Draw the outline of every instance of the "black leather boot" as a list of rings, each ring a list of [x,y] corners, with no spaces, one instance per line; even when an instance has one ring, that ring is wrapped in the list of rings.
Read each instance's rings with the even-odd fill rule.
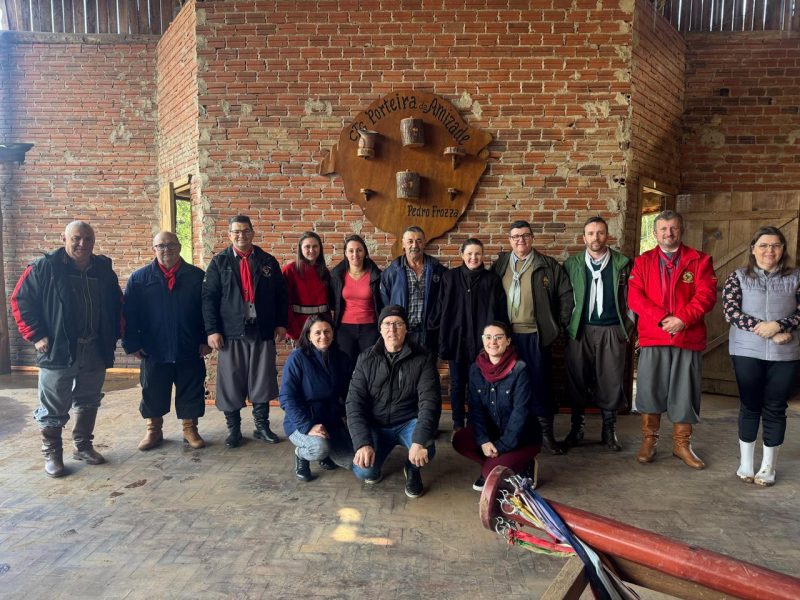
[[[311,482],[314,478],[310,470],[310,465],[308,460],[301,458],[297,455],[297,450],[295,450],[295,454],[294,469],[296,478],[301,481],[306,482]]]
[[[542,433],[542,448],[549,453],[555,455],[563,455],[565,451],[561,445],[556,440],[553,434],[554,422],[554,418],[552,417],[538,417],[538,421],[540,425]]]
[[[241,445],[242,441],[241,428],[241,417],[239,409],[234,411],[226,411],[224,412],[228,434],[225,441],[226,448],[235,448]]]
[[[47,427],[41,429],[42,443],[42,453],[45,459],[45,463],[44,468],[47,475],[51,477],[60,477],[65,474],[65,470],[63,462],[62,431],[62,427]]]
[[[74,459],[83,461],[91,465],[98,465],[106,462],[103,456],[94,449],[92,440],[98,408],[92,408],[90,409],[83,409],[75,412],[75,423],[72,431],[73,441],[75,448],[73,455]]]
[[[577,446],[584,440],[585,434],[584,426],[585,422],[584,413],[577,413],[573,411],[571,418],[571,429],[564,440],[563,444],[568,447],[572,447]]]
[[[330,457],[327,457],[319,461],[319,466],[324,470],[334,470],[339,467],[334,463]]]
[[[269,405],[266,403],[253,405],[253,416],[255,428],[253,433],[254,437],[271,444],[276,444],[280,442],[280,438],[269,428]]]
[[[619,442],[615,431],[616,421],[616,412],[603,409],[602,412],[603,423],[602,428],[602,435],[601,439],[603,444],[613,451],[621,451],[622,447]]]

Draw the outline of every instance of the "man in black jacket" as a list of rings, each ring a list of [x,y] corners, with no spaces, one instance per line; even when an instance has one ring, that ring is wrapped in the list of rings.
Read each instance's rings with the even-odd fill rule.
[[[116,342],[120,336],[121,294],[110,258],[93,254],[96,234],[88,223],[77,221],[68,224],[62,236],[64,247],[46,255],[27,267],[16,286],[11,299],[11,308],[22,338],[35,344],[39,369],[39,407],[33,412],[41,430],[46,474],[52,477],[59,477],[65,474],[63,461],[62,430],[69,418],[69,408],[74,408],[75,422],[72,433],[75,447],[74,458],[95,466],[106,461],[93,447],[93,432],[101,398],[106,369],[113,365]]]
[[[405,310],[400,306],[392,305],[384,308],[379,315],[380,341],[359,356],[351,382],[346,403],[347,421],[355,451],[353,470],[356,477],[368,484],[377,483],[381,478],[381,467],[394,447],[399,444],[408,449],[408,456],[404,468],[406,496],[416,498],[423,494],[423,485],[419,469],[435,456],[435,441],[441,409],[440,377],[427,350],[407,339],[407,319]]]
[[[161,231],[153,239],[154,260],[131,275],[126,286],[123,306],[126,325],[122,342],[125,351],[141,359],[140,376],[142,396],[139,408],[141,416],[147,420],[147,432],[137,447],[143,451],[158,447],[163,441],[163,417],[169,412],[173,385],[175,388],[175,410],[177,417],[183,421],[184,440],[194,449],[203,448],[206,444],[197,431],[198,420],[205,412],[205,383],[206,369],[203,357],[210,353],[203,322],[201,296],[204,271],[183,261],[180,255],[181,243],[173,232]]]
[[[229,220],[229,236],[232,244],[213,258],[207,268],[203,289],[203,314],[208,343],[211,348],[219,351],[216,385],[216,405],[225,415],[228,432],[225,445],[232,448],[239,446],[242,440],[240,412],[248,398],[253,403],[254,437],[269,443],[277,443],[281,440],[269,428],[269,401],[278,395],[275,343],[285,340],[288,317],[288,298],[286,284],[277,261],[273,256],[253,244],[254,231],[249,216],[239,215]]]
[[[533,246],[533,233],[528,221],[519,220],[511,223],[509,236],[512,252],[500,254],[492,269],[502,278],[507,297],[509,319],[512,326],[513,342],[521,358],[528,366],[532,395],[532,406],[542,430],[543,449],[553,454],[563,454],[564,450],[554,437],[553,426],[557,403],[550,397],[551,357],[551,345],[569,323],[574,303],[571,284],[565,271],[556,260],[535,250]]]

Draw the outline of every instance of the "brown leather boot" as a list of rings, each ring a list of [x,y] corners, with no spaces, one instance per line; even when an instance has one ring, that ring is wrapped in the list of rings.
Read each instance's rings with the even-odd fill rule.
[[[703,469],[705,466],[704,462],[694,453],[691,447],[691,441],[692,425],[687,423],[673,423],[673,455],[681,459],[688,466],[695,469]]]
[[[183,431],[184,439],[192,449],[205,448],[205,442],[199,434],[197,427],[198,419],[183,419]]]
[[[96,418],[98,410],[97,408],[85,408],[75,412],[75,422],[72,432],[75,450],[72,455],[74,459],[83,461],[91,465],[98,465],[106,462],[104,457],[93,448],[93,431],[95,427]]]
[[[147,431],[144,438],[139,442],[138,449],[142,451],[146,451],[152,449],[161,445],[163,441],[163,434],[162,430],[163,422],[163,417],[159,417],[155,418],[147,418]]]
[[[44,468],[47,475],[51,477],[62,477],[65,473],[63,461],[62,432],[62,427],[47,427],[41,429],[42,441],[42,453],[45,459],[45,463]]]
[[[659,436],[659,432],[661,416],[661,413],[642,413],[642,433],[643,437],[641,446],[637,456],[637,461],[643,464],[653,462],[656,452],[656,448]]]

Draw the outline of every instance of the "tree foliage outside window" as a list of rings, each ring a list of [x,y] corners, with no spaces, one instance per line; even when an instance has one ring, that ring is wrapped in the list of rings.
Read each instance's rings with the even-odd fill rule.
[[[643,214],[641,221],[640,243],[639,252],[643,253],[656,247],[657,243],[655,238],[653,229],[656,217],[660,213]]]
[[[192,219],[191,202],[184,200],[176,200],[176,234],[181,244],[181,256],[185,262],[192,264]]]

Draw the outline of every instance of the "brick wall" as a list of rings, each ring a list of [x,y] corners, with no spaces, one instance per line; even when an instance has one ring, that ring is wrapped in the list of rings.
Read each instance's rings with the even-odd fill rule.
[[[687,34],[686,110],[684,120],[684,144],[681,157],[682,191],[687,193],[706,192],[800,190],[800,46],[796,37],[776,32]]]
[[[150,256],[149,243],[156,218],[157,199],[155,129],[155,55],[157,36],[94,36],[3,33],[5,56],[3,85],[13,140],[35,143],[2,197],[4,253],[8,295],[27,263],[45,251],[61,246],[60,236],[66,223],[78,218],[93,223],[97,236],[96,252],[111,256],[122,281]],[[31,346],[20,339],[12,320],[12,365],[32,364]]]
[[[635,253],[633,246],[639,224],[637,217],[639,213],[639,189],[642,179],[650,179],[677,189],[680,185],[681,130],[684,99],[684,78],[686,54],[686,45],[682,36],[661,15],[657,14],[649,0],[637,0],[633,30],[632,81],[632,119],[629,175],[627,179],[628,197],[627,214],[631,216],[626,223],[625,250],[631,254]]]
[[[592,0],[549,0],[535,5],[513,1],[477,3],[461,0],[444,0],[431,9],[427,3],[334,0],[314,3],[288,1],[274,4],[266,14],[260,2],[205,1],[197,11],[200,105],[200,166],[206,210],[204,249],[206,258],[227,243],[226,218],[242,211],[254,216],[259,241],[284,261],[292,257],[299,231],[312,228],[324,235],[326,252],[341,256],[340,242],[348,232],[359,231],[373,242],[371,251],[382,265],[393,242],[363,219],[360,210],[345,199],[339,179],[317,176],[317,163],[352,117],[375,99],[395,89],[414,88],[440,94],[455,103],[470,124],[488,130],[495,138],[489,167],[468,210],[453,231],[432,243],[430,252],[456,264],[457,247],[468,235],[479,235],[491,256],[507,244],[505,227],[516,216],[536,222],[538,246],[557,255],[575,246],[585,217],[599,213],[613,218],[617,235],[621,230],[624,189],[616,182],[626,169],[620,140],[629,137],[630,54],[633,1],[598,4]]]

